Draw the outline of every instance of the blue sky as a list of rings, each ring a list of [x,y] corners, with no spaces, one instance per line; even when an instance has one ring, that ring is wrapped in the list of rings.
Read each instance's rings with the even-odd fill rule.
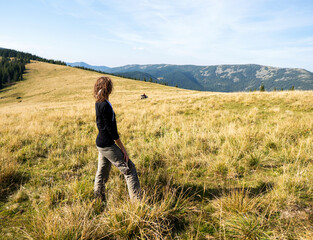
[[[62,60],[67,62],[84,61],[93,65],[103,65],[111,67],[129,64],[153,64],[158,63],[208,65],[227,64],[246,64],[251,63],[281,67],[297,67],[313,71],[313,0],[156,0],[10,0],[0,0],[1,20],[0,47],[11,48],[28,52],[47,58]]]

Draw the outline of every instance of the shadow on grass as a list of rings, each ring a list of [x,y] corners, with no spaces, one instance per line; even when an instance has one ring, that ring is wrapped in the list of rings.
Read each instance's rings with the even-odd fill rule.
[[[270,182],[263,182],[254,187],[247,187],[243,188],[237,187],[233,187],[228,188],[226,187],[208,188],[204,188],[204,184],[191,184],[189,183],[181,185],[175,184],[172,186],[177,189],[183,189],[185,195],[188,196],[195,201],[200,201],[204,199],[209,199],[211,200],[236,191],[243,191],[248,193],[250,197],[253,197],[264,194],[272,190],[274,186],[274,183]]]
[[[13,174],[9,176],[0,183],[0,201],[6,201],[9,195],[10,195],[18,189],[20,188],[20,186],[24,184],[30,180],[30,175],[23,172],[18,171]]]
[[[0,93],[3,93],[8,91],[12,88],[8,88],[15,85],[16,85],[17,82],[12,82],[4,85],[3,86],[0,90]]]

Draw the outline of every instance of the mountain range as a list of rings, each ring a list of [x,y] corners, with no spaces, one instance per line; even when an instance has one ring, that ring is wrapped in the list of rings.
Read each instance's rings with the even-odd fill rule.
[[[98,71],[106,72],[109,68],[110,70],[110,67],[102,66],[96,66],[90,65],[84,62],[75,62],[73,63],[67,63],[68,66],[77,67],[81,67],[91,69]]]
[[[135,78],[139,80],[150,79],[156,82],[165,83],[171,86],[177,86],[181,88],[196,90],[207,91],[232,92],[241,91],[247,91],[257,89],[263,84],[266,90],[283,89],[289,89],[293,86],[296,90],[313,90],[313,73],[301,68],[281,68],[252,64],[230,65],[196,66],[198,65],[173,65],[169,64],[129,65],[111,68],[104,66],[93,66],[80,61],[75,63],[66,63],[70,66],[77,66],[131,78]]]

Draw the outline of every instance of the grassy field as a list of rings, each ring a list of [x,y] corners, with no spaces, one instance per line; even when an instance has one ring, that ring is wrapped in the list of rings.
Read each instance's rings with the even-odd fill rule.
[[[93,199],[93,182],[97,165],[97,150],[95,144],[96,132],[94,102],[92,94],[93,84],[100,74],[73,68],[38,62],[27,64],[26,80],[0,92],[0,239],[313,239],[313,91],[233,93],[216,93],[191,91],[149,83],[113,77],[115,88],[110,100],[116,112],[119,132],[131,158],[136,165],[145,197],[141,202],[130,203],[123,176],[113,167],[108,184],[108,201],[106,207]],[[145,100],[139,100],[143,92],[150,97]]]

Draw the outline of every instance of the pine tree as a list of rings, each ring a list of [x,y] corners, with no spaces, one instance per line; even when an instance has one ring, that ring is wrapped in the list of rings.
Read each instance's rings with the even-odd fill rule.
[[[6,68],[4,68],[2,74],[2,83],[4,84],[8,82],[8,78],[9,76],[8,72]]]
[[[264,92],[265,90],[264,84],[262,83],[260,87],[260,92]]]
[[[2,72],[0,67],[0,88],[1,90],[3,86],[2,81]]]
[[[13,75],[13,79],[12,77],[13,82],[15,82],[19,80],[19,75],[17,71],[15,71]]]

